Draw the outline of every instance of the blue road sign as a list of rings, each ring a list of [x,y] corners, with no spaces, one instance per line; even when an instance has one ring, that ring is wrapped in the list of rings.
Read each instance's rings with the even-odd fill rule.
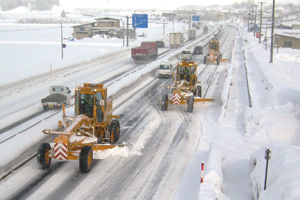
[[[63,43],[62,46],[62,48],[66,48],[66,44]]]
[[[148,28],[148,14],[132,14],[132,28]]]
[[[200,21],[200,16],[192,16],[192,21]]]

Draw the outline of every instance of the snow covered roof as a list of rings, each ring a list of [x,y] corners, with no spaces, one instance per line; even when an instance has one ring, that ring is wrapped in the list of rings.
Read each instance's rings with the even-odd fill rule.
[[[298,21],[292,21],[288,22],[282,22],[281,25],[292,28],[292,26],[297,25],[299,25],[300,27],[300,22]]]
[[[300,39],[300,30],[298,29],[299,30],[295,29],[297,30],[293,29],[295,30],[287,29],[276,29],[275,31],[275,35],[279,35],[284,36],[291,37],[295,38]]]
[[[106,17],[100,17],[102,18],[97,18],[94,20],[101,21],[99,20],[104,21],[121,21],[119,19]]]

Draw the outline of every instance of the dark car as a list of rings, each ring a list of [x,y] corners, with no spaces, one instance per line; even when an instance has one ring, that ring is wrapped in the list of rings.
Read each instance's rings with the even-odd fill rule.
[[[164,48],[165,46],[165,42],[163,41],[156,41],[158,49],[159,48]]]
[[[203,54],[203,47],[201,46],[195,46],[194,51],[193,53],[196,54]]]

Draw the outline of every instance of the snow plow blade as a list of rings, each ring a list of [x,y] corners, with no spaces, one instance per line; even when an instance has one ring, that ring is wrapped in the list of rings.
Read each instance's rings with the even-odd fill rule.
[[[123,147],[126,145],[124,144],[106,144],[108,145],[104,144],[96,144],[98,145],[93,145],[92,148],[94,151],[98,151],[101,150],[99,151],[110,149],[117,147]]]
[[[214,101],[214,99],[210,98],[199,98],[195,97],[194,100],[196,102],[205,102]]]

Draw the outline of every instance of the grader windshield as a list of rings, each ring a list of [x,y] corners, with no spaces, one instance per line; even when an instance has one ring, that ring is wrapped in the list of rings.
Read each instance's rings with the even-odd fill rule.
[[[177,74],[179,75],[178,80],[185,80],[189,82],[190,82],[191,76],[195,74],[194,73],[196,69],[195,70],[195,65],[191,64],[187,64],[182,62],[178,64],[177,69]]]
[[[214,50],[219,51],[219,41],[215,38],[216,39],[212,39],[209,44],[209,50]]]
[[[91,88],[86,88],[82,87],[77,89],[75,95],[75,115],[85,115],[96,120],[98,122],[102,122],[103,120],[103,113],[106,109],[106,105],[105,101],[106,101],[104,92],[103,90],[95,91],[89,89]]]

